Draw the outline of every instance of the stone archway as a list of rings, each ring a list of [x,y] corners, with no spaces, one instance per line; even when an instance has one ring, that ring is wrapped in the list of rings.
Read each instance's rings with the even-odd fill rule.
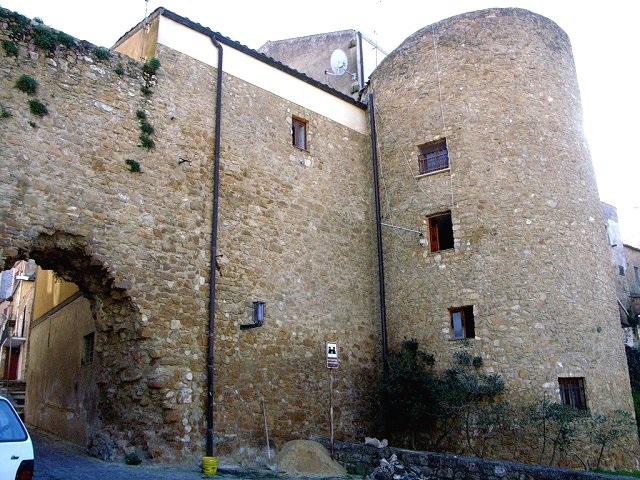
[[[162,422],[161,391],[149,386],[150,370],[153,362],[145,346],[146,340],[140,333],[140,312],[128,295],[126,284],[115,282],[107,264],[89,253],[90,249],[86,238],[58,231],[48,234],[42,233],[34,238],[28,247],[20,249],[16,255],[6,259],[5,265],[10,266],[18,259],[32,258],[42,269],[55,271],[62,279],[75,283],[79,288],[79,305],[83,302],[93,324],[95,364],[91,366],[90,378],[79,380],[79,376],[87,376],[87,370],[75,375],[78,365],[64,365],[71,356],[59,355],[49,359],[29,360],[33,365],[45,366],[43,371],[58,372],[58,381],[48,384],[46,393],[41,390],[29,396],[29,389],[37,389],[31,381],[27,386],[27,398],[42,402],[45,395],[56,398],[78,398],[80,414],[67,413],[69,422],[84,422],[85,444],[91,454],[107,459],[112,458],[117,452],[134,448],[144,451],[149,451],[148,439]],[[74,318],[63,327],[69,329],[67,339],[73,339],[73,344],[48,349],[52,355],[67,349],[82,349],[82,332],[74,332],[77,326],[72,323],[83,315],[78,312],[81,305],[69,314]],[[53,413],[49,418],[52,433],[62,433],[66,428],[59,425],[65,419],[52,421]],[[59,333],[55,339],[48,328],[46,341],[65,341],[64,331]],[[46,423],[48,419],[31,415],[35,422]],[[76,391],[51,392],[56,389]],[[47,411],[43,404],[38,411]]]

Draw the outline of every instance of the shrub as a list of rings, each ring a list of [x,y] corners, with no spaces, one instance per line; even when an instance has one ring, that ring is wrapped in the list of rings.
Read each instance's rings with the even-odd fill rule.
[[[110,58],[111,54],[108,48],[98,47],[93,50],[93,53],[96,58],[102,60],[106,60]]]
[[[35,45],[43,49],[50,50],[54,50],[56,46],[57,42],[57,37],[52,30],[47,27],[43,25],[35,25],[32,30],[32,34],[33,40]]]
[[[142,463],[142,461],[140,457],[135,453],[131,453],[126,455],[124,460],[126,465],[138,465]]]
[[[113,72],[120,76],[122,76],[124,74],[124,70],[122,66],[121,65],[117,65]]]
[[[4,108],[4,106],[0,105],[0,118],[4,119],[6,118],[10,118],[12,115],[9,111]]]
[[[145,85],[143,85],[140,90],[141,92],[144,96],[148,96],[152,95],[153,92],[152,89]]]
[[[6,53],[9,55],[17,56],[19,52],[19,50],[15,43],[9,40],[2,40],[2,46]]]
[[[139,146],[148,150],[149,150],[155,147],[155,142],[150,138],[148,134],[142,133],[139,138],[140,142]]]
[[[35,95],[38,87],[38,82],[33,78],[23,73],[19,78],[14,86],[21,91],[30,95]]]
[[[146,120],[141,120],[140,123],[140,128],[141,132],[147,135],[149,135],[153,134],[155,130],[154,129]]]
[[[130,159],[126,159],[125,162],[129,167],[129,171],[136,173],[141,171],[140,168],[140,164],[136,160]]]
[[[382,395],[384,426],[388,433],[409,436],[411,447],[415,448],[417,434],[423,432],[432,432],[428,447],[436,449],[449,436],[456,426],[465,426],[476,429],[483,428],[487,431],[484,440],[490,439],[493,425],[473,425],[480,407],[504,392],[504,382],[498,374],[486,374],[477,368],[482,363],[475,360],[465,349],[454,353],[453,366],[441,372],[436,372],[433,367],[435,363],[434,356],[419,350],[417,340],[404,340],[401,351],[389,352],[389,373],[379,386]],[[491,411],[487,410],[488,418],[504,418],[508,417],[506,404]]]
[[[65,46],[68,48],[75,46],[76,42],[74,37],[63,32],[59,31],[58,31],[55,36],[56,36],[57,43]]]
[[[141,120],[143,120],[147,118],[146,112],[142,110],[137,110],[136,113],[136,117]]]
[[[38,100],[34,99],[29,101],[29,106],[31,113],[37,116],[42,117],[48,114],[48,110],[46,106]]]
[[[143,72],[147,74],[151,75],[155,74],[157,70],[160,66],[160,61],[155,57],[153,57],[146,62],[143,67]]]
[[[56,32],[44,25],[35,25],[32,30],[32,36],[35,45],[43,49],[53,51],[60,44],[70,48],[76,44],[75,38],[63,32],[59,31]]]

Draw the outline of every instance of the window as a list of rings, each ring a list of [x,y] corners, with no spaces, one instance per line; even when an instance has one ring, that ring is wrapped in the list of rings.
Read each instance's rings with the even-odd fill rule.
[[[475,325],[473,311],[473,306],[463,306],[465,307],[452,308],[450,309],[451,329],[451,338],[454,339],[475,338]]]
[[[83,337],[83,350],[81,362],[81,365],[88,365],[92,363],[94,354],[95,334],[94,332],[91,333]]]
[[[620,265],[618,266],[619,268],[619,273],[621,276],[625,276],[625,270],[624,266]]]
[[[637,266],[632,267],[634,268],[635,281],[640,285],[640,268]]]
[[[292,116],[292,144],[296,147],[307,151],[307,122],[301,119]]]
[[[580,377],[559,377],[558,381],[560,389],[561,404],[570,405],[579,410],[587,410],[584,382],[584,378]]]
[[[452,213],[448,212],[447,213],[435,215],[428,218],[430,249],[431,252],[436,252],[442,250],[450,249],[454,248],[454,241],[451,214]]]
[[[446,140],[439,141],[425,144],[418,147],[420,151],[418,158],[419,174],[426,174],[449,168],[449,164],[448,153],[446,144]]]

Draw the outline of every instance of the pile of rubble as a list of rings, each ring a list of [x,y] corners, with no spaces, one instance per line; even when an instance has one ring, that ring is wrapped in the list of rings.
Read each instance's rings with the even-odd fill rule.
[[[373,472],[364,480],[418,480],[425,479],[418,467],[412,466],[407,467],[398,461],[397,457],[394,453],[388,460],[384,458],[380,460],[380,466],[374,469]]]

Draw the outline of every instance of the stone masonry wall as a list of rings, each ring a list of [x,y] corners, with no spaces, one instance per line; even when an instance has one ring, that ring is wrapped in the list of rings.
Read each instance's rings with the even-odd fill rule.
[[[611,479],[610,475],[599,474],[576,470],[571,470],[544,466],[492,460],[482,458],[440,454],[431,452],[412,451],[395,448],[378,448],[361,444],[355,444],[347,442],[334,442],[335,459],[345,467],[349,473],[359,475],[370,475],[380,464],[381,459],[388,459],[395,454],[399,462],[421,477],[429,480],[452,479],[479,480],[602,480]],[[330,443],[324,439],[321,443],[330,449]]]
[[[99,331],[96,342],[100,392],[98,408],[102,428],[123,449],[133,446],[165,460],[177,460],[201,454],[204,439],[207,305],[212,196],[215,69],[159,45],[160,71],[152,78],[142,76],[141,65],[116,54],[107,60],[97,59],[92,45],[82,44],[45,51],[33,44],[29,25],[16,34],[15,21],[2,11],[0,39],[10,39],[20,48],[17,57],[0,51],[0,105],[12,116],[0,119],[0,220],[0,258],[8,267],[16,258],[29,257],[70,277],[90,296]],[[223,90],[218,301],[215,342],[216,360],[216,430],[226,453],[240,446],[263,447],[263,399],[274,444],[328,430],[328,374],[324,364],[324,340],[340,341],[342,365],[335,378],[336,425],[339,436],[361,435],[368,424],[367,390],[376,371],[377,332],[372,250],[371,191],[366,137],[280,98],[225,75]],[[13,86],[23,73],[39,81],[36,97],[47,106],[49,114],[41,118],[29,113],[28,96]],[[290,120],[292,114],[309,120],[309,152],[291,147]],[[265,326],[241,332],[238,325],[251,322],[252,301],[267,301]],[[155,149],[140,148],[138,110],[144,111],[154,131]],[[141,173],[129,172],[126,159],[139,161]],[[140,90],[144,84],[153,90],[147,97]]]
[[[416,32],[383,61],[372,77],[371,88],[375,96],[382,181],[381,199],[384,222],[423,231],[428,240],[427,216],[450,210],[453,224],[454,248],[433,253],[412,234],[387,228],[384,233],[390,344],[397,347],[403,338],[416,338],[422,348],[436,355],[436,365],[445,366],[454,352],[464,347],[483,358],[486,371],[502,374],[507,384],[507,398],[520,405],[546,396],[553,401],[560,401],[557,377],[584,377],[588,407],[592,412],[633,411],[618,317],[605,228],[589,153],[583,134],[579,93],[569,40],[553,22],[523,9],[495,9],[456,16]],[[418,145],[446,137],[451,169],[429,175],[418,176]],[[465,344],[451,339],[449,308],[473,305],[476,335]]]

